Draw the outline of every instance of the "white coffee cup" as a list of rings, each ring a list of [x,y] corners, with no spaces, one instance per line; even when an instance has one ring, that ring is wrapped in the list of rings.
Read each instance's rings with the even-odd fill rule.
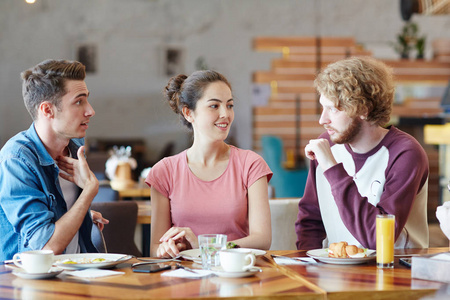
[[[51,269],[53,262],[54,258],[54,254],[52,250],[35,250],[33,251],[28,251],[20,253],[16,253],[13,257],[13,261],[15,265],[23,269],[28,273],[47,273]]]
[[[255,264],[256,259],[254,255],[251,250],[243,249],[229,249],[220,251],[220,262],[223,270],[227,272],[241,272],[246,271],[252,268]]]

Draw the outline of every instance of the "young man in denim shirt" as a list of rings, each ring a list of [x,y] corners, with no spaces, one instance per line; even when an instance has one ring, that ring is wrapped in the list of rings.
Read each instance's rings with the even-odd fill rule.
[[[98,212],[89,213],[89,207],[98,190],[98,181],[89,167],[84,156],[84,139],[90,118],[96,113],[88,101],[89,92],[85,83],[85,67],[79,62],[60,60],[46,60],[21,74],[23,81],[23,96],[25,105],[34,121],[29,129],[18,134],[10,139],[0,151],[0,260],[11,259],[15,253],[31,250],[46,249],[54,250],[54,254],[86,252],[98,252],[91,241],[92,217],[102,229],[107,222]]]

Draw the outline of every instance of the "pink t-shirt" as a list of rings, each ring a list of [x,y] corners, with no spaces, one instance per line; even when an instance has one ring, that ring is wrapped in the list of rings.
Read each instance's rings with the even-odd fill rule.
[[[152,167],[145,182],[154,188],[169,199],[171,211],[172,226],[181,227],[190,227],[196,235],[209,233],[226,234],[229,241],[244,237],[249,235],[248,212],[248,188],[261,177],[267,176],[269,181],[272,176],[272,172],[261,156],[249,150],[243,150],[230,145],[230,156],[228,165],[223,174],[213,181],[204,181],[195,176],[190,170],[187,163],[186,150],[174,156],[168,157],[163,159]]]

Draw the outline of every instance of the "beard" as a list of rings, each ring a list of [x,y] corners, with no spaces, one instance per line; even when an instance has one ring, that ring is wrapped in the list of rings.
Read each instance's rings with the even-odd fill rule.
[[[337,144],[350,144],[359,133],[361,129],[363,121],[358,117],[355,117],[345,130],[341,132],[336,131],[334,128],[330,127],[324,127],[326,128],[330,128],[334,130],[334,131],[339,134],[330,137],[331,141]]]

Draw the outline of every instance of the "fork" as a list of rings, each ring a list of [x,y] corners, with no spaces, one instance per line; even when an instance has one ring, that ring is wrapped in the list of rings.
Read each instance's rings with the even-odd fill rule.
[[[173,261],[178,262],[182,261],[178,259],[180,257],[174,257],[176,258],[171,258],[167,259],[163,258],[162,259],[154,258],[137,258],[137,260],[148,262],[154,263],[169,262]]]
[[[272,253],[271,257],[274,258],[279,258],[288,259],[296,261],[299,261],[305,263],[311,263],[311,260],[308,260],[308,258],[292,257],[283,256],[279,255],[273,255]]]
[[[199,273],[195,271],[194,270],[184,266],[178,263],[176,263],[176,269],[183,269],[187,271],[198,275]]]

